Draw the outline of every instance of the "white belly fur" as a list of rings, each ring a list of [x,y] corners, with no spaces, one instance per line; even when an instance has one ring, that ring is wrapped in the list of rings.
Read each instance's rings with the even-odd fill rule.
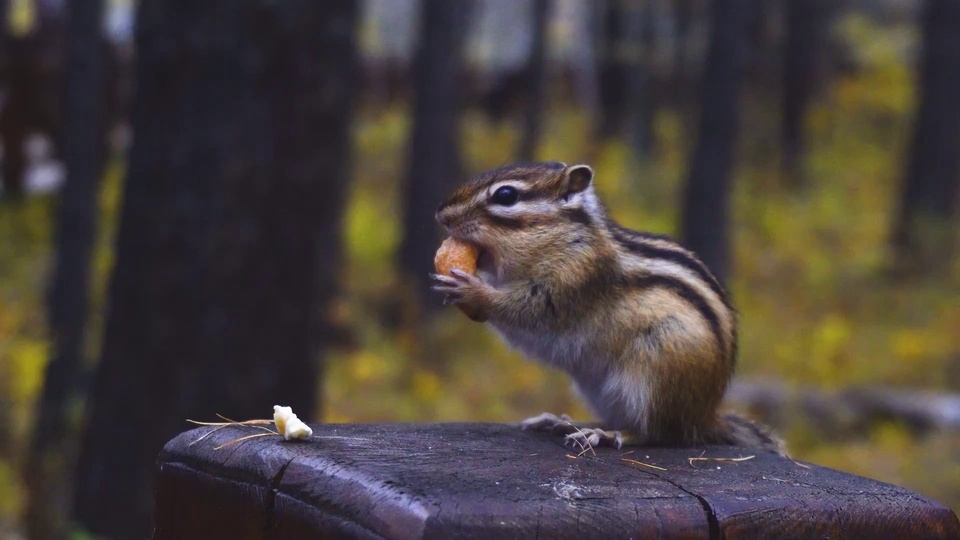
[[[491,324],[508,345],[518,350],[526,356],[545,364],[566,371],[573,380],[577,392],[608,429],[633,429],[639,436],[645,431],[650,403],[650,385],[643,368],[643,362],[627,364],[636,368],[629,370],[611,368],[623,365],[620,359],[596,358],[596,352],[602,348],[590,342],[589,336],[598,335],[589,329],[582,329],[576,333],[548,336],[541,332],[526,330],[495,323]]]

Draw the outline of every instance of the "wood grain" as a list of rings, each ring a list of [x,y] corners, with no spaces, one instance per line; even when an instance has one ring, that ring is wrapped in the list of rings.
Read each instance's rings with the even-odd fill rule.
[[[212,428],[189,430],[168,443],[159,458],[154,539],[227,538],[494,538],[498,540],[517,538],[814,538],[960,538],[960,522],[948,508],[902,488],[823,468],[806,469],[773,454],[760,454],[746,462],[687,462],[691,456],[736,457],[753,453],[730,447],[597,449],[596,456],[570,458],[574,453],[549,435],[521,431],[516,425],[499,424],[315,424],[312,440],[285,442],[278,437],[255,438],[215,450],[217,446],[254,432],[249,428],[233,427],[220,430],[194,445],[190,444]],[[662,471],[622,461],[623,457],[662,467]]]

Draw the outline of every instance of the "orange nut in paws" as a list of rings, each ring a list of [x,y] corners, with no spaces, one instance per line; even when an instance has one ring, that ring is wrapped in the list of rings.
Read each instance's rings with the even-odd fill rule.
[[[476,275],[477,261],[479,254],[479,249],[474,245],[457,240],[451,237],[446,239],[437,250],[434,261],[437,272],[442,275],[448,275],[452,269],[458,269],[468,274]],[[478,322],[483,322],[487,320],[487,316],[470,306],[459,304],[456,306],[471,319]]]

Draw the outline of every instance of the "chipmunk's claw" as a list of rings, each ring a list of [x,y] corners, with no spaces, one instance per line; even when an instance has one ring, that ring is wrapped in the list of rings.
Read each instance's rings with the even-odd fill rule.
[[[430,275],[434,281],[432,289],[444,295],[444,304],[483,304],[485,299],[491,293],[492,289],[478,277],[454,268],[449,275],[434,274]]]
[[[565,444],[583,449],[590,447],[608,446],[616,449],[620,449],[623,443],[622,434],[618,431],[607,431],[597,428],[581,428],[576,431],[565,436]]]
[[[454,277],[438,274],[430,274],[435,283],[432,289],[443,294],[444,294],[444,305],[454,303],[460,296],[459,292],[460,282]]]

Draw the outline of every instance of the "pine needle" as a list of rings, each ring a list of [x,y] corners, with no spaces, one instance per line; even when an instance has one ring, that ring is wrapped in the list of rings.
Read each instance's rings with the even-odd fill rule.
[[[188,447],[193,445],[203,440],[212,434],[219,430],[229,426],[231,424],[224,424],[218,426],[199,437],[195,440],[188,444]]]
[[[745,457],[741,456],[737,458],[717,457],[702,457],[702,453],[700,457],[696,457],[688,458],[688,462],[692,468],[694,466],[694,462],[703,462],[707,461],[714,462],[730,462],[737,463],[746,461],[754,459],[756,457],[755,455],[747,456]]]
[[[256,438],[269,436],[274,435],[279,435],[275,431],[270,433],[263,433],[250,435],[233,440],[223,444],[214,448],[214,450],[218,450],[230,445],[246,440]]]
[[[223,422],[204,422],[187,419],[186,421],[193,424],[207,426],[218,426],[241,425],[251,426],[260,425],[267,425],[275,423],[271,420],[267,420],[259,419],[243,421],[235,421],[231,420]]]
[[[273,420],[257,419],[242,421],[235,421],[217,413],[216,416],[224,420],[224,422],[204,422],[187,419],[186,421],[193,424],[204,426],[214,426],[214,428],[187,445],[191,446],[203,440],[215,432],[226,427],[235,426],[244,426],[262,430],[268,433],[257,434],[236,439],[215,448],[217,450],[229,445],[251,438],[272,435],[281,435],[276,431],[263,426],[275,424]]]
[[[621,456],[620,461],[626,462],[662,471],[667,471],[667,469],[665,468],[653,465],[639,461],[627,458],[622,458]]]
[[[584,443],[582,443],[576,439],[572,439],[580,446],[581,450],[577,457],[584,455],[587,451],[591,452],[594,457],[596,457],[596,453],[592,446],[587,442],[587,437],[585,433],[577,426],[571,422],[565,419],[565,423],[574,428],[579,435],[583,437]]]

